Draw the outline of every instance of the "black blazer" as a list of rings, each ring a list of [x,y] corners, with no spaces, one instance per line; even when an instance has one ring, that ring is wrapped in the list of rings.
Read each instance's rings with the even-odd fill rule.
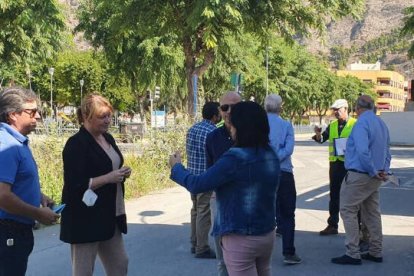
[[[116,225],[118,225],[122,233],[127,233],[126,215],[116,217],[116,184],[107,184],[93,191],[99,196],[94,206],[89,207],[84,204],[82,200],[83,194],[88,188],[90,178],[97,177],[109,173],[112,169],[112,161],[87,130],[82,126],[78,133],[69,138],[64,148],[63,153],[64,184],[62,194],[62,202],[66,204],[61,216],[61,224],[60,239],[65,242],[70,243],[83,243],[107,240],[113,237]],[[113,138],[110,134],[104,133],[105,140],[114,148],[121,158],[121,167],[123,163],[123,157]],[[122,188],[124,191],[124,185],[122,182]]]

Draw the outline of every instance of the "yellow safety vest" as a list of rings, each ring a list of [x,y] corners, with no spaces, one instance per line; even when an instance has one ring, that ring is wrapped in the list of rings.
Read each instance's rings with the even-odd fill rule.
[[[334,139],[339,138],[345,138],[349,137],[353,127],[357,120],[354,118],[349,118],[341,133],[341,135],[338,134],[338,120],[333,121],[330,125],[329,134],[329,160],[330,162],[334,162],[338,160],[343,161],[344,161],[344,156],[335,156],[334,147]]]

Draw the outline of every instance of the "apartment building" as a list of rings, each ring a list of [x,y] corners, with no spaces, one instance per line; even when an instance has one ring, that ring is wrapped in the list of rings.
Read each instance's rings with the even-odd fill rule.
[[[347,68],[347,70],[338,70],[336,75],[342,76],[351,75],[356,77],[365,82],[374,84],[374,88],[378,96],[376,102],[377,112],[397,112],[404,111],[405,105],[407,101],[408,94],[404,87],[405,80],[403,75],[397,72],[388,70],[381,70],[381,66],[380,62],[373,64],[364,64],[360,62],[351,64]]]

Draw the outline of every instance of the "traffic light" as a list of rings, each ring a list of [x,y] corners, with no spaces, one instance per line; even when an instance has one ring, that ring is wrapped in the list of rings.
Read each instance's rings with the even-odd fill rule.
[[[160,87],[159,86],[155,86],[154,97],[154,99],[159,99],[160,97]]]

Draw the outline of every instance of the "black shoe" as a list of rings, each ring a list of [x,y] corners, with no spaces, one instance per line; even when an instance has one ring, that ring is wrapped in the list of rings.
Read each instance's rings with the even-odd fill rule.
[[[195,247],[191,247],[191,251],[190,249],[191,253],[191,254],[195,254],[195,250],[196,252]]]
[[[361,265],[361,259],[353,258],[347,255],[343,255],[343,256],[331,259],[331,262],[336,264],[351,265]]]
[[[365,260],[373,261],[374,262],[381,263],[383,262],[383,258],[381,257],[375,257],[371,255],[368,253],[366,254],[361,254],[361,258]]]
[[[195,254],[195,258],[210,259],[215,259],[216,257],[216,255],[214,251],[210,249],[204,252]]]
[[[325,228],[325,229],[319,232],[319,234],[323,236],[330,235],[337,235],[338,233],[338,229],[333,226],[329,225]]]

